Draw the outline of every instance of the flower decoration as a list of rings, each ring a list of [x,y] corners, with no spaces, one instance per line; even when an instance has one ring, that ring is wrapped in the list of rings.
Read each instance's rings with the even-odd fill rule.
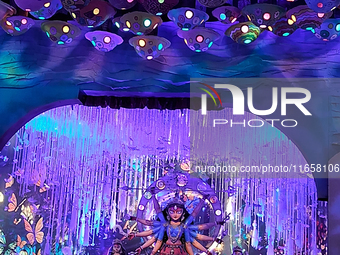
[[[141,12],[135,11],[137,12],[131,12],[124,15],[120,18],[121,27],[123,27],[123,31],[130,31],[135,34],[138,35],[148,34],[150,33],[162,23],[162,19],[159,17],[145,12]]]
[[[266,28],[269,26],[271,26],[284,15],[285,11],[282,7],[275,5],[262,3],[260,4],[255,4],[249,5],[243,8],[242,11],[243,14],[248,17],[249,21],[250,21],[255,25],[261,28]]]
[[[231,27],[227,28],[229,29],[224,33],[228,36],[233,40],[238,43],[243,44],[247,44],[251,43],[256,40],[261,32],[261,29],[250,22],[242,22],[244,23],[239,23],[231,26]]]
[[[303,6],[298,6],[294,8],[287,11],[286,16],[288,19],[289,24],[291,24],[295,23],[297,27],[303,29],[308,30],[312,30],[316,28],[321,26],[321,25],[324,21],[325,20],[332,16],[332,12],[326,13],[317,13],[312,10],[307,6],[305,5],[301,5]]]
[[[137,0],[109,0],[109,2],[111,5],[117,9],[124,10],[130,9],[130,8],[134,7],[137,2]]]
[[[84,26],[93,27],[97,27],[103,24],[108,18],[113,18],[116,13],[115,9],[107,2],[102,0],[92,0],[89,4],[85,6],[80,9],[73,10],[71,11],[71,15],[80,25]]]
[[[180,30],[179,29],[177,33],[179,37],[183,38],[188,47],[192,50],[198,52],[203,52],[209,49],[213,44],[220,36],[219,33],[218,33],[213,30],[205,28],[197,28],[192,30],[186,31]]]
[[[268,26],[268,30],[279,36],[283,36],[285,37],[290,35],[298,29],[295,22],[291,22],[287,17],[283,17],[277,21],[272,25],[274,26]]]
[[[50,1],[45,3],[43,7],[37,11],[31,12],[30,13],[32,16],[38,19],[48,19],[52,17],[56,12],[62,8],[62,4],[61,4],[60,0],[50,0]]]
[[[71,43],[74,39],[75,38],[80,35],[80,29],[74,25],[71,24],[66,22],[60,21],[45,21],[41,26],[42,30],[45,32],[52,42],[54,42],[60,45]]]
[[[317,13],[327,13],[331,11],[340,5],[340,0],[305,0],[306,3],[309,8]]]
[[[163,51],[171,45],[170,41],[164,38],[156,36],[138,36],[131,38],[129,41],[130,45],[134,47],[137,53],[143,58],[149,60],[159,57]]]
[[[193,29],[209,19],[209,15],[206,13],[200,10],[184,7],[182,8],[174,9],[168,12],[168,18],[174,22],[179,28],[186,31],[192,29]]]
[[[16,14],[16,9],[10,5],[6,3],[5,3],[0,0],[0,19],[1,19],[12,16],[15,14]]]
[[[179,0],[139,0],[147,12],[151,13],[158,16],[161,15],[167,14],[169,11],[179,3]]]
[[[46,2],[42,0],[14,0],[18,7],[23,10],[26,11],[37,11],[43,7]]]
[[[215,8],[219,6],[221,6],[226,3],[226,0],[198,0],[199,3],[204,6],[210,8]]]
[[[2,28],[9,34],[13,36],[17,36],[26,33],[34,24],[35,23],[33,19],[23,16],[11,16],[13,17],[9,17],[2,20],[1,23]]]
[[[340,19],[328,19],[321,24],[320,28],[315,28],[315,36],[318,38],[323,40],[324,41],[328,41],[333,40],[338,37],[338,36],[340,33]],[[314,30],[311,31],[314,32]]]
[[[112,50],[117,46],[123,43],[123,39],[119,36],[115,34],[109,32],[103,31],[95,31],[93,32],[89,32],[85,34],[86,39],[90,41],[95,48],[100,51],[107,52],[111,51]]]
[[[214,17],[215,17],[221,22],[225,24],[227,24],[234,23],[241,14],[241,10],[236,7],[232,6],[223,6],[215,9],[212,13]]]

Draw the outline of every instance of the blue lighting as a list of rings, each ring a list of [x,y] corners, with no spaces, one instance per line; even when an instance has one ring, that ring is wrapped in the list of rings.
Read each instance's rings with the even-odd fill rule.
[[[182,30],[186,31],[190,30],[187,28],[182,28]]]
[[[119,28],[120,28],[120,24],[117,22],[115,22],[116,27]]]
[[[46,33],[49,38],[50,38],[50,35],[47,31]]]
[[[248,39],[247,39],[243,42],[246,44],[248,44],[252,42],[252,40]]]
[[[162,50],[163,49],[163,45],[160,43],[158,46],[158,50]]]
[[[337,33],[338,32],[340,31],[340,23],[338,25],[337,23],[335,30],[336,28]]]
[[[220,14],[220,19],[223,20],[227,19],[226,18],[226,15],[223,13]]]
[[[155,15],[160,16],[162,15],[162,13],[158,13]]]
[[[310,27],[307,27],[306,30],[312,30],[314,28]]]
[[[94,47],[95,45],[96,47],[96,45],[95,41],[91,41]]]
[[[137,35],[142,35],[142,33],[141,32],[137,32]]]
[[[64,44],[64,42],[60,41],[58,41],[59,46],[60,45]]]
[[[39,17],[39,19],[44,20],[46,18],[42,17]]]
[[[20,31],[20,28],[19,27],[15,27],[15,30]]]
[[[213,45],[213,41],[211,41],[208,46],[209,48]]]
[[[196,52],[201,52],[201,50],[196,50]]]
[[[284,36],[289,36],[290,34],[291,33],[287,32],[282,35]]]

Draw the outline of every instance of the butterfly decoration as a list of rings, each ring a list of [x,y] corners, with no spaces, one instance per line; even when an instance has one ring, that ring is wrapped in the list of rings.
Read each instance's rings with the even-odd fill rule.
[[[11,175],[10,174],[8,179],[5,179],[5,183],[6,181],[5,186],[6,189],[12,187],[12,186],[14,183],[14,177]]]
[[[6,238],[4,233],[1,229],[0,231],[0,254],[3,254],[4,249],[6,245]]]
[[[43,241],[44,236],[44,232],[41,231],[43,227],[43,217],[41,217],[36,224],[35,228],[34,226],[34,231],[33,229],[29,222],[25,219],[24,218],[25,229],[28,233],[26,236],[30,244],[33,245],[33,244],[36,240],[40,245]]]
[[[17,241],[16,244],[18,248],[19,246],[21,250],[27,243],[27,241],[23,241],[19,235],[17,235]]]
[[[21,176],[24,172],[24,169],[20,168],[18,168],[17,172],[16,170],[14,174],[17,176]]]
[[[7,211],[10,212],[16,212],[18,209],[17,199],[14,193],[12,193],[12,194],[8,202],[9,202],[8,206],[7,207]]]

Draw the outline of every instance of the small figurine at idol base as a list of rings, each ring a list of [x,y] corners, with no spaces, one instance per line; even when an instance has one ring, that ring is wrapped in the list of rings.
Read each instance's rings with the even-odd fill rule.
[[[233,248],[233,252],[232,255],[243,255],[242,249],[238,246],[237,246]]]
[[[110,248],[108,252],[108,255],[127,255],[127,254],[124,248],[123,247],[121,240],[117,239],[113,241],[113,245]]]
[[[137,221],[142,224],[152,228],[149,230],[137,233],[130,233],[128,237],[130,240],[136,237],[149,237],[149,239],[141,246],[136,250],[137,254],[141,254],[142,250],[150,246],[154,243],[156,244],[149,255],[194,255],[193,246],[209,255],[213,254],[197,240],[204,241],[219,241],[219,239],[197,233],[199,230],[206,230],[218,225],[218,224],[222,225],[226,222],[214,222],[196,225],[193,225],[192,223],[201,210],[204,203],[205,197],[203,197],[190,215],[186,210],[184,201],[177,194],[168,204],[164,210],[162,211],[154,192],[152,198],[153,200],[154,208],[157,214],[157,220],[146,220],[133,217]]]

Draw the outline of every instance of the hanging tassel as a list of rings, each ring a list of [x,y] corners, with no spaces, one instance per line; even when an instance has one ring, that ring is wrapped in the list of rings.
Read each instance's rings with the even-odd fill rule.
[[[255,219],[252,225],[253,225],[253,231],[252,235],[251,246],[256,249],[257,249],[259,241],[259,233],[257,229],[257,225]]]
[[[111,213],[110,222],[110,229],[114,229],[113,228],[116,224],[116,203],[113,203],[113,208]]]
[[[247,204],[244,209],[243,219],[243,223],[248,229],[251,225],[251,208],[249,204]]]

